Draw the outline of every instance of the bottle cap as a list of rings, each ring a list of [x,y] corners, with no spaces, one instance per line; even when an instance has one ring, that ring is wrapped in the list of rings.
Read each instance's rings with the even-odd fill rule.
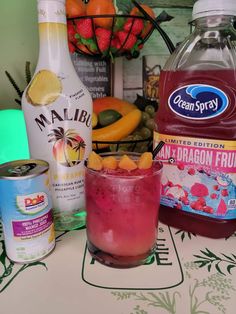
[[[196,1],[193,7],[192,18],[194,20],[198,18],[203,17],[215,15],[229,15],[236,16],[236,0],[199,0],[197,1]]]

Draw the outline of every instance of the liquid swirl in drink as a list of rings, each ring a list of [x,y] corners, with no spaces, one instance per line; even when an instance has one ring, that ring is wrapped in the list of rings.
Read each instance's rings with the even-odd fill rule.
[[[142,159],[138,154],[130,157],[120,155],[113,157],[114,165],[113,169],[106,167],[106,160],[112,156],[103,157],[101,169],[95,170],[87,168],[85,178],[85,186],[87,217],[87,225],[88,247],[90,252],[95,259],[110,266],[121,267],[130,267],[139,265],[145,263],[150,257],[154,251],[157,235],[158,212],[160,196],[160,180],[162,165],[158,162],[151,162],[147,169],[143,169],[140,163]],[[133,169],[122,169],[122,161],[127,157],[130,159],[133,165]]]

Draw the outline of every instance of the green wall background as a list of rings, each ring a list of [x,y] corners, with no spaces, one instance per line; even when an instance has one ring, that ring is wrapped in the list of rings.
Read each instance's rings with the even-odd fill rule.
[[[38,56],[38,39],[37,16],[37,0],[0,0],[0,109],[11,108],[20,108],[15,102],[14,99],[18,97],[13,87],[12,87],[5,74],[6,69],[14,78],[22,90],[25,86],[24,74],[25,62],[30,60],[31,64],[31,69],[34,70]]]
[[[14,100],[15,98],[19,98],[16,92],[8,80],[5,74],[5,69],[11,74],[22,91],[27,86],[24,78],[25,62],[30,61],[31,65],[31,72],[33,73],[37,62],[39,45],[38,40],[37,9],[37,0],[0,0],[0,109],[13,108],[20,108]],[[187,24],[191,16],[191,8],[193,0],[146,0],[145,3],[150,5],[160,13],[164,9],[176,18],[172,21],[167,23],[163,23],[163,27],[167,32],[175,43],[184,39],[189,32],[189,28]],[[143,53],[155,51],[155,53],[166,53],[167,49],[163,41],[156,31],[156,35],[151,36],[144,49]],[[163,5],[163,9],[160,8],[160,1]]]

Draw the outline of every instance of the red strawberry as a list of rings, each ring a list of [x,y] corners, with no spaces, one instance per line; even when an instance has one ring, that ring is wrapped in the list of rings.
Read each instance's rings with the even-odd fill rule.
[[[116,37],[112,39],[111,42],[111,47],[118,49],[117,50],[121,48],[121,44],[118,38]]]
[[[137,40],[137,37],[131,33],[129,34],[128,32],[124,31],[118,31],[117,34],[117,36],[119,39],[123,49],[128,50],[132,49],[135,44]]]
[[[77,33],[82,37],[86,39],[92,38],[93,37],[93,33],[92,20],[89,18],[82,18],[75,21]]]
[[[76,38],[74,37],[76,33],[73,23],[69,22],[67,24],[67,31],[69,43],[70,42],[76,43]]]
[[[75,46],[70,42],[68,42],[69,49],[70,53],[74,53],[75,51]]]
[[[137,35],[141,33],[144,27],[144,23],[143,23],[142,19],[136,18],[128,18],[125,24],[124,25],[124,29],[126,32],[130,32],[130,30],[132,34]]]
[[[103,28],[97,28],[95,31],[96,36],[97,40],[98,46],[101,52],[103,52],[107,50],[109,48],[111,36],[111,31],[107,29]]]

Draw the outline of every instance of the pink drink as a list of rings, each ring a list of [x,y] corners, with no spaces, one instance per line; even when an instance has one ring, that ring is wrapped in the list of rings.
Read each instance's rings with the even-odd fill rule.
[[[95,171],[90,169],[86,169],[85,184],[87,219],[87,227],[88,247],[91,253],[96,259],[105,264],[118,267],[130,267],[143,264],[152,253],[155,247],[157,232],[158,213],[160,198],[160,178],[162,165],[158,162],[154,162],[152,168],[145,170],[138,169],[129,171],[123,169]]]

